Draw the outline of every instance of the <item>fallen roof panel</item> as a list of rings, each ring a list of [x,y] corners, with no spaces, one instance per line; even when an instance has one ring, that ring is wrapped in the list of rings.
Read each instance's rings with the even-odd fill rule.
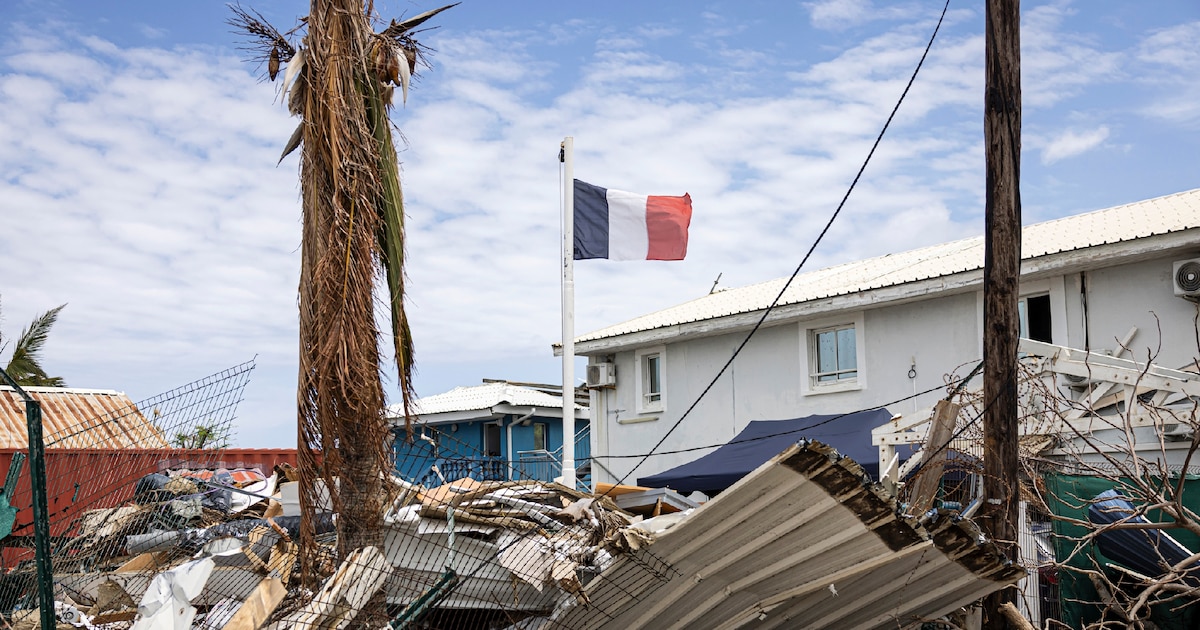
[[[898,515],[894,504],[878,485],[866,483],[860,466],[820,443],[802,442],[788,448],[659,537],[649,549],[622,556],[587,586],[588,606],[574,608],[555,621],[564,627],[626,630],[641,628],[717,629],[787,627],[861,629],[896,627],[896,623],[937,617],[1020,579],[1025,571],[1002,557],[995,546],[983,540],[971,522],[942,518],[931,530]]]

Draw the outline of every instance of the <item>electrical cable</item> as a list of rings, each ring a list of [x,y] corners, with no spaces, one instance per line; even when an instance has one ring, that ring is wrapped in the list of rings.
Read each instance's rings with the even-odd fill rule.
[[[656,453],[658,449],[692,412],[721,378],[778,304],[842,211],[850,195],[856,186],[915,80],[936,38],[948,9],[949,0],[946,0],[938,21],[917,65],[903,91],[876,138],[871,148],[839,204],[802,259],[778,293],[749,332],[715,376],[644,458],[634,466],[615,485],[621,485],[652,455]]]
[[[858,413],[884,408],[922,396],[947,387],[949,384],[942,384],[904,397],[873,406],[837,414],[831,417],[800,428],[759,436],[741,439],[737,439],[721,443],[674,450],[622,455],[605,455],[601,456],[593,455],[593,459],[603,458],[608,459],[630,459],[660,455],[677,454],[691,452],[723,446],[729,444],[737,444],[753,442],[810,430]],[[958,393],[968,380],[978,373],[980,364],[966,377],[958,382],[954,390],[946,397],[949,399]]]
[[[946,0],[934,30],[913,73],[842,199],[829,219],[787,281],[755,324],[727,361],[695,400],[649,452],[643,455],[641,460],[613,486],[620,485],[650,457],[655,454],[665,441],[690,414],[713,387],[756,333],[777,305],[834,223],[865,170],[913,83],[928,54],[944,20],[950,0]],[[501,553],[530,535],[528,530],[501,547],[496,553]],[[818,423],[814,427],[831,422],[848,414],[843,414]],[[485,564],[481,564],[467,575],[472,576],[482,570]],[[567,185],[561,181],[559,185]],[[943,386],[929,390],[933,391]]]

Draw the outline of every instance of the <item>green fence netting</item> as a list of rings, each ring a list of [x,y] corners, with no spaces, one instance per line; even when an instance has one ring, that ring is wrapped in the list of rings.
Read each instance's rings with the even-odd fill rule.
[[[1090,500],[1098,494],[1114,488],[1121,491],[1130,480],[1056,473],[1048,473],[1043,476],[1046,486],[1046,501],[1053,515],[1054,547],[1057,561],[1065,565],[1058,573],[1063,622],[1073,628],[1082,628],[1101,619],[1103,608],[1097,591],[1087,576],[1071,569],[1093,569],[1106,566],[1110,561],[1102,555],[1093,543],[1082,544],[1078,542],[1089,530],[1066,519],[1088,522],[1087,510]],[[1162,630],[1188,630],[1200,627],[1200,607],[1187,599],[1152,606],[1150,619]],[[1191,510],[1200,514],[1200,476],[1189,474],[1184,482],[1183,503]],[[1167,532],[1184,546],[1192,550],[1200,550],[1200,538],[1181,528],[1173,528]],[[1146,518],[1156,522],[1167,521],[1161,514],[1150,512]],[[1133,504],[1139,503],[1134,492],[1123,492]],[[1174,486],[1176,479],[1166,481]]]

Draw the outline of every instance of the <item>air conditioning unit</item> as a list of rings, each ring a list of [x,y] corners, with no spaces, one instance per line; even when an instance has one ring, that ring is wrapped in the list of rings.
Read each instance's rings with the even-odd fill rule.
[[[602,363],[587,364],[586,369],[586,384],[588,388],[608,388],[615,387],[615,364],[604,362]]]
[[[1193,300],[1200,300],[1200,259],[1193,259],[1173,262],[1173,276],[1174,295]]]

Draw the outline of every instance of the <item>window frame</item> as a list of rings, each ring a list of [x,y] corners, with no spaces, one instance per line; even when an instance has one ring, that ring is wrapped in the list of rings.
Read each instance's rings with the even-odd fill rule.
[[[538,450],[549,451],[549,445],[550,441],[549,436],[549,424],[545,422],[533,422],[531,427],[532,433],[533,450]],[[538,446],[539,430],[541,434],[542,445]]]
[[[504,446],[503,433],[500,426],[493,421],[488,421],[483,423],[481,428],[482,436],[482,453],[484,457],[499,457],[503,456]],[[496,448],[494,454],[490,448],[493,436]]]
[[[635,407],[638,414],[662,413],[666,410],[665,399],[665,371],[666,355],[665,346],[655,346],[636,350],[634,355],[635,379]],[[646,370],[649,359],[656,359],[658,392],[648,392],[650,374]],[[650,395],[656,395],[658,400],[649,400]]]
[[[850,380],[857,380],[858,369],[857,362],[857,332],[852,321],[820,329],[814,329],[810,333],[816,341],[813,345],[813,358],[814,372],[810,375],[816,385],[823,386]],[[832,347],[834,367],[833,371],[821,371],[822,355],[822,349],[821,336],[831,333],[834,335],[834,343]],[[854,367],[841,368],[843,361],[848,358],[843,356],[841,340],[843,331],[849,331],[853,333],[854,353]],[[824,377],[832,377],[828,381]]]
[[[1053,297],[1048,289],[1043,291],[1033,291],[1018,295],[1018,338],[1027,339],[1044,343],[1054,343],[1054,310]],[[1049,328],[1049,339],[1032,339],[1031,334],[1029,307],[1029,300],[1036,298],[1046,298],[1046,315],[1048,319],[1047,324]]]
[[[865,332],[864,317],[862,311],[835,317],[800,323],[801,367],[801,394],[805,396],[838,392],[862,390],[866,388]],[[855,359],[854,377],[842,378],[824,382],[818,381],[819,375],[828,374],[820,372],[817,335],[825,331],[850,329],[854,331]]]

